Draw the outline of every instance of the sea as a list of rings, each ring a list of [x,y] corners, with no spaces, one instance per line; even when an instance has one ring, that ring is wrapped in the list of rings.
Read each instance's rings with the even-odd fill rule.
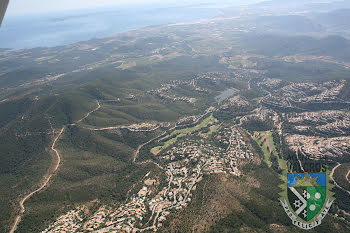
[[[90,9],[79,10],[56,13],[34,15],[6,16],[0,29],[0,48],[4,48],[16,50],[21,49],[26,49],[38,47],[50,47],[59,46],[92,39],[106,37],[117,33],[149,26],[160,25],[183,22],[188,22],[216,17],[221,14],[220,8],[228,6],[223,4],[174,5],[170,6],[165,4],[149,5],[139,5]],[[235,5],[241,4],[245,1],[236,1]]]

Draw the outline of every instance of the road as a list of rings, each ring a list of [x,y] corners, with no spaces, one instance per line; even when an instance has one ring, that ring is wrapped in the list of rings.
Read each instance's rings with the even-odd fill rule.
[[[342,164],[338,162],[336,166],[333,168],[331,173],[330,176],[336,186],[337,187],[343,191],[349,194],[350,196],[350,191],[347,190],[340,186],[336,181],[333,176],[334,176],[335,170],[342,165]],[[347,179],[350,173],[350,171],[349,171],[346,176]]]
[[[167,134],[167,131],[164,131],[162,134],[148,141],[143,144],[139,145],[135,152],[134,153],[133,158],[133,162],[136,163],[136,160],[138,156],[140,151],[143,147],[157,139],[161,138]],[[193,126],[194,124],[198,124],[201,119],[209,113],[207,110],[203,115],[199,115],[201,116],[193,123],[187,125],[183,125],[179,126],[176,125],[168,130],[169,132],[168,134],[170,135],[172,131],[180,127],[182,128],[187,127]],[[159,128],[159,127],[156,128],[149,131],[153,131]],[[160,167],[159,164],[158,166]]]
[[[133,158],[133,162],[135,163],[141,149],[148,144],[166,135],[167,133],[167,131],[165,131],[160,135],[148,141],[143,144],[139,145],[137,149],[134,153]],[[168,134],[170,135],[172,131],[180,127],[182,128],[189,127],[193,126],[194,124],[198,124],[200,120],[204,118],[209,113],[208,109],[204,114],[200,115],[200,116],[195,122],[191,123],[192,124],[178,126],[176,123],[175,126],[169,129],[168,128],[169,133]],[[158,126],[157,128],[150,130],[153,131],[159,128]],[[159,164],[158,166],[160,167]]]
[[[234,127],[231,127],[232,134],[231,135],[229,139],[229,145],[227,149],[225,150],[228,151],[232,148],[231,147],[233,140],[233,138],[235,135]],[[240,146],[240,144],[237,145]],[[237,141],[239,142],[238,139]]]
[[[20,200],[19,205],[20,209],[20,213],[16,216],[15,221],[10,231],[10,233],[14,233],[16,230],[25,212],[25,205],[24,207],[25,202],[29,199],[35,194],[43,190],[47,185],[60,166],[61,161],[61,157],[58,150],[55,148],[57,142],[64,132],[65,126],[60,130],[60,133],[55,137],[53,142],[51,146],[51,150],[55,153],[56,159],[53,160],[53,162],[45,175],[44,174],[43,180],[40,186],[40,187],[28,194]],[[101,108],[100,104],[98,100],[96,100],[97,102],[97,107],[93,110],[87,113],[84,117],[72,124],[70,125],[75,125],[81,122],[85,119],[91,114]]]
[[[96,99],[97,105],[97,107],[91,111],[87,113],[84,117],[72,124],[73,125],[75,125],[81,122],[91,115],[91,114],[95,112],[101,108],[100,102],[97,100]]]
[[[95,131],[104,131],[109,130],[122,129],[126,129],[132,132],[151,132],[156,130],[160,128],[160,126],[159,125],[154,128],[145,130],[141,130],[135,129],[130,128],[130,126],[115,126],[100,128],[92,128],[83,126],[79,126],[81,127],[88,130]]]
[[[297,152],[296,150],[296,156],[300,166],[301,170],[305,173],[305,171],[303,167],[303,165],[299,157],[299,155],[298,151],[300,151],[306,159],[307,157],[307,156],[303,151],[300,143],[299,141],[298,150]]]
[[[19,214],[20,215],[17,215],[13,226],[10,231],[10,233],[14,233],[16,230],[25,212],[25,208],[24,203],[35,194],[39,192],[45,188],[55,173],[58,169],[61,162],[61,157],[58,151],[55,147],[57,142],[62,135],[64,131],[65,128],[63,127],[60,132],[55,138],[51,147],[51,150],[55,152],[56,158],[57,159],[53,162],[55,163],[50,166],[52,166],[44,177],[44,179],[40,187],[37,189],[28,194],[23,198],[20,200],[19,205],[21,210]]]
[[[158,136],[148,141],[143,144],[139,145],[137,149],[134,153],[133,158],[133,162],[135,163],[141,149],[146,145],[150,143],[155,140],[156,140],[164,136],[165,134],[166,136],[166,130],[165,132]]]

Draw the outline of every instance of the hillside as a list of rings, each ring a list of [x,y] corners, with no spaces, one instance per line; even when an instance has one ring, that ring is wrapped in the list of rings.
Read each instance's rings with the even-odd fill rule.
[[[328,171],[336,200],[322,225],[309,232],[348,232],[350,227],[347,177],[349,157],[350,110],[350,41],[346,37],[347,29],[335,28],[339,21],[346,21],[346,10],[324,13],[304,14],[296,13],[311,6],[298,7],[303,1],[289,3],[290,13],[282,15],[271,14],[269,5],[275,5],[276,1],[254,5],[263,11],[258,14],[248,8],[234,9],[241,14],[239,19],[222,17],[195,22],[150,27],[122,33],[112,36],[59,47],[22,50],[0,50],[0,186],[0,232],[9,232],[12,227],[18,232],[90,232],[94,231],[177,232],[301,232],[289,219],[279,202],[280,193],[286,186],[285,177],[294,158],[302,169],[311,161],[315,162],[325,154],[329,160]],[[277,3],[282,9],[288,10],[284,3]],[[224,16],[230,15],[230,9],[225,9]],[[299,155],[305,157],[307,161],[300,161]],[[343,33],[330,34],[338,29]]]

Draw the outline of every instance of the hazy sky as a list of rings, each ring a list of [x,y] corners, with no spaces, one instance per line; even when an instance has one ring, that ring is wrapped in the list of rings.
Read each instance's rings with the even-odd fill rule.
[[[88,8],[104,6],[125,4],[128,3],[153,2],[161,1],[159,0],[11,0],[9,5],[7,14],[11,15],[37,13],[46,12],[61,11]]]
[[[112,5],[116,5],[138,3],[155,3],[160,2],[164,3],[169,2],[169,3],[174,2],[178,3],[178,2],[191,4],[201,2],[217,2],[214,0],[152,0],[10,0],[9,8],[8,9],[7,14],[10,15],[26,14],[37,13],[51,12],[58,11],[72,10],[86,8],[100,7]],[[227,0],[227,2],[238,2],[242,3],[247,2],[256,2],[262,0]]]

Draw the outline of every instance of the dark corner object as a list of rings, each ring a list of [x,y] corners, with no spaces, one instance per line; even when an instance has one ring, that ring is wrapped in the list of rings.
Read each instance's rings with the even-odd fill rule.
[[[0,27],[1,25],[6,11],[9,1],[10,0],[0,0]]]

